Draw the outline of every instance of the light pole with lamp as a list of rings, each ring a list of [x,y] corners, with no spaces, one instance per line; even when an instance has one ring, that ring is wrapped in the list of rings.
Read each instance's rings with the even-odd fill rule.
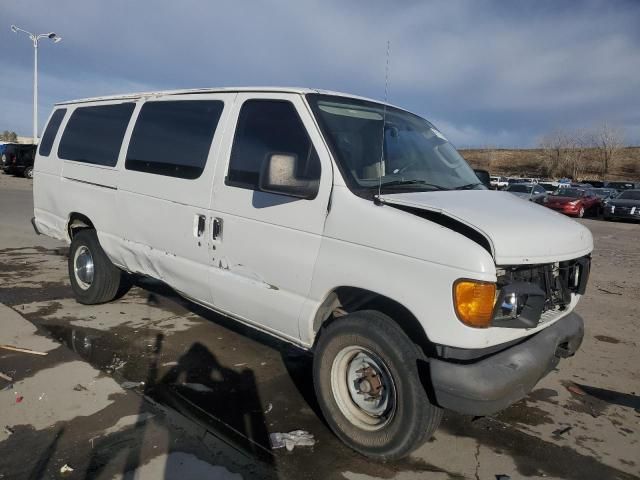
[[[40,39],[45,38],[51,39],[54,43],[58,43],[62,38],[53,32],[42,34],[34,34],[11,24],[11,31],[15,33],[22,32],[28,35],[31,40],[32,40],[34,48],[34,69],[33,92],[33,140],[36,144],[38,140],[38,43]]]

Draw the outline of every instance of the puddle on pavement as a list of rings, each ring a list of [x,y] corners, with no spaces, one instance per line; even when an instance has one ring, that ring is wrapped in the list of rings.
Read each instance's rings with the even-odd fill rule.
[[[462,475],[413,459],[387,464],[374,463],[343,446],[323,423],[315,402],[309,357],[299,351],[184,300],[163,284],[141,280],[135,288],[121,300],[122,304],[139,302],[142,298],[145,304],[177,315],[196,314],[204,320],[186,331],[164,336],[157,328],[133,328],[124,325],[106,330],[74,327],[66,317],[63,325],[50,321],[36,323],[97,368],[121,381],[137,382],[137,390],[165,407],[179,412],[200,428],[251,456],[277,463],[281,472],[291,472],[290,477],[299,477],[300,472],[323,472],[323,478],[344,478],[341,472],[355,472],[378,478],[393,478],[400,472],[446,473],[449,478],[463,478]],[[557,392],[550,389],[539,389],[494,419],[483,419],[473,422],[467,417],[448,414],[441,428],[447,433],[472,439],[498,453],[512,457],[521,475],[553,475],[568,479],[597,478],[632,478],[624,473],[600,463],[598,459],[579,454],[569,447],[557,446],[508,426],[507,424],[540,425],[554,422],[549,414],[531,402],[556,403]],[[51,283],[39,288],[0,288],[0,301],[13,305],[72,297],[70,287],[62,283]],[[269,432],[294,430],[299,427],[316,435],[317,443],[313,449],[297,449],[291,453],[270,451],[268,437]],[[270,353],[270,363],[279,363],[268,375],[252,366],[241,366],[246,355],[263,355],[266,348]],[[53,302],[46,307],[52,316],[59,307]],[[211,338],[223,330],[225,339],[218,342]],[[233,338],[237,343],[227,341],[226,337]]]
[[[278,354],[284,365],[278,373],[261,385],[251,368],[224,366],[216,355],[202,343],[196,342],[181,351],[174,350],[180,341],[152,331],[136,333],[125,327],[105,331],[46,324],[40,326],[84,359],[106,374],[112,375],[122,384],[130,386],[159,404],[176,411],[190,419],[197,428],[203,428],[215,436],[250,456],[271,463],[275,460],[294,476],[302,472],[326,472],[322,478],[344,478],[340,472],[349,471],[378,478],[393,478],[399,470],[422,473],[445,472],[450,479],[465,478],[460,475],[415,459],[408,459],[387,465],[373,463],[342,445],[318,417],[310,372],[311,364],[309,356],[292,347],[284,346]],[[315,435],[318,444],[312,449],[297,449],[293,452],[270,451],[269,432],[294,430],[298,428],[308,430]],[[191,338],[203,338],[191,332]],[[332,458],[331,465],[327,465],[326,458]]]

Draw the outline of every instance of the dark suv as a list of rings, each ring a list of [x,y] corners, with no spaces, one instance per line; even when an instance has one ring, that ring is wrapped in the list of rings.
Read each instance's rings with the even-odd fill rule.
[[[33,178],[33,168],[36,151],[36,145],[26,144],[6,144],[1,155],[2,168],[6,174],[20,174],[28,178]]]

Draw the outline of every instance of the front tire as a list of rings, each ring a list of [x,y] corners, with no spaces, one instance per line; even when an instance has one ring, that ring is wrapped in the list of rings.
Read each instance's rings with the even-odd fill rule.
[[[314,357],[313,374],[316,393],[320,407],[327,422],[335,434],[347,445],[365,456],[380,460],[390,460],[404,457],[430,438],[442,419],[442,409],[430,402],[419,376],[418,363],[426,360],[423,353],[391,318],[377,311],[363,311],[353,313],[332,323],[322,331]]]
[[[26,167],[23,172],[23,176],[26,178],[31,179],[33,178],[33,167]]]
[[[105,303],[114,299],[125,289],[128,281],[126,274],[112,263],[100,245],[95,230],[91,229],[84,229],[74,235],[70,247],[68,263],[69,276],[72,289],[78,302],[86,305]]]

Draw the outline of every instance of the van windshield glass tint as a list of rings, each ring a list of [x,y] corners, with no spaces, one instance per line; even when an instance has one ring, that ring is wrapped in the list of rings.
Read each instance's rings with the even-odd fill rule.
[[[224,106],[222,101],[212,100],[165,101],[147,102],[142,107],[132,134],[125,164],[126,169],[180,178],[191,179],[198,178],[203,172],[209,153],[216,128]]]
[[[125,132],[134,108],[134,103],[116,104],[77,108],[72,114],[62,136],[58,150],[58,156],[63,159],[112,167],[116,165]]]
[[[446,190],[460,188],[486,189],[480,183],[476,175],[459,153],[431,123],[411,113],[388,106],[385,113],[384,105],[372,102],[336,96],[309,94],[307,98],[343,175],[350,188],[356,193],[367,198],[377,193],[379,181],[382,193],[398,192],[404,189],[408,191],[423,190]]]
[[[66,109],[58,109],[53,114],[49,122],[41,139],[39,147],[39,154],[42,156],[49,156],[51,151],[54,140],[57,134],[58,130],[66,112]]]
[[[515,184],[510,186],[509,186],[507,190],[511,192],[526,193],[530,193],[532,189],[532,187],[524,184]]]

